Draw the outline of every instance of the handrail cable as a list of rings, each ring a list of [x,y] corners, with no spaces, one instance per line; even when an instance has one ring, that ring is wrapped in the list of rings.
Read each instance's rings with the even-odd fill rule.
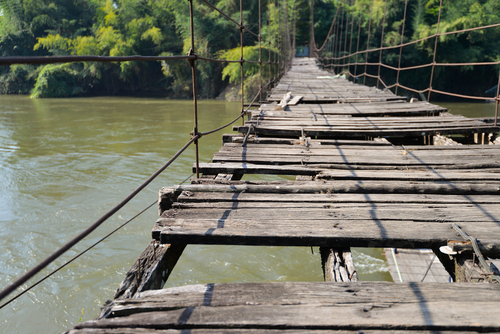
[[[96,246],[127,225],[149,209],[154,205],[158,203],[158,199],[154,201],[144,209],[134,216],[113,230],[93,244],[75,256],[65,263],[46,275],[35,283],[0,306],[0,310],[1,309],[12,302],[31,290],[44,281],[65,267],[70,264],[90,250]],[[181,185],[188,181],[191,177],[196,174],[193,173],[178,184]],[[209,162],[212,160],[210,158]]]
[[[159,202],[156,200],[141,211],[133,217],[116,228],[80,253],[73,257],[62,265],[46,275],[35,283],[30,286],[29,287],[10,299],[6,302],[4,304],[0,305],[0,309],[6,306],[32,289],[59,271],[67,266],[96,246],[105,240],[109,237],[132,221],[143,213]]]
[[[188,55],[178,56],[120,56],[116,57],[104,56],[77,56],[73,55],[67,56],[27,57],[0,57],[0,65],[25,64],[42,64],[90,61],[101,62],[113,62],[137,60],[142,61],[177,60],[188,60],[192,68],[194,115],[194,126],[191,139],[159,169],[123,200],[86,229],[16,280],[0,292],[0,301],[58,258],[68,250],[87,236],[130,201],[148,185],[186,150],[192,143],[196,143],[196,174],[199,178],[198,138],[220,130],[233,123],[246,114],[255,101],[257,97],[261,96],[263,89],[275,83],[283,74],[287,66],[280,66],[280,59],[276,60],[276,43],[278,27],[274,30],[274,42],[268,41],[270,55],[271,49],[274,54],[274,62],[269,58],[268,65],[275,64],[275,71],[274,75],[265,86],[260,85],[260,89],[253,99],[248,108],[244,109],[244,95],[243,66],[244,62],[261,64],[258,71],[262,71],[262,60],[260,56],[258,61],[245,61],[243,54],[243,41],[242,32],[246,31],[259,38],[261,42],[260,30],[258,35],[243,26],[242,7],[242,0],[240,0],[240,24],[236,23],[240,31],[241,56],[240,60],[223,60],[197,56],[194,49],[194,29],[192,0],[189,0],[190,8],[191,48]],[[240,63],[242,71],[242,109],[238,117],[221,127],[202,133],[198,131],[197,108],[196,77],[195,61],[200,60],[215,62]],[[234,22],[225,14],[205,0],[201,0]],[[26,290],[1,306],[3,307],[27,291]],[[280,44],[280,54],[286,46]],[[36,283],[32,287],[37,285],[47,278],[46,277]],[[269,25],[271,21],[271,14],[269,9]],[[285,60],[289,59],[289,55],[285,55]],[[62,269],[69,262],[56,270]],[[261,43],[258,44],[261,53]],[[77,256],[79,257],[89,249]],[[259,2],[259,13],[260,11],[260,0]],[[278,10],[278,18],[280,14]]]
[[[343,55],[339,51],[337,57],[334,51],[331,56],[322,57],[318,52],[315,57],[322,62],[324,68],[330,68],[335,73],[335,68],[346,65],[345,59],[349,59],[347,67],[354,66],[354,74],[348,67],[345,71],[354,78],[363,77],[365,82],[366,77],[377,79],[377,87],[380,81],[386,89],[390,89],[395,88],[395,94],[397,94],[399,88],[420,94],[427,93],[427,100],[430,100],[431,93],[435,93],[447,96],[470,99],[496,102],[494,123],[496,127],[498,123],[498,113],[500,102],[500,71],[498,80],[497,93],[494,97],[485,97],[460,94],[439,90],[432,87],[434,73],[435,67],[472,66],[487,66],[500,65],[500,61],[492,61],[452,63],[437,62],[437,48],[440,36],[463,34],[463,33],[500,27],[500,23],[491,24],[477,27],[444,32],[440,32],[441,16],[444,2],[440,0],[439,7],[439,12],[437,20],[435,33],[428,36],[404,43],[405,26],[407,18],[407,14],[408,0],[405,1],[400,43],[396,45],[383,47],[383,42],[385,23],[385,19],[387,8],[386,6],[384,10],[384,18],[381,29],[381,40],[380,47],[376,48],[370,48],[371,25],[372,9],[370,12],[368,25],[367,42],[366,50],[359,50],[363,5],[359,11],[358,30],[357,47],[355,52],[351,52],[351,45],[348,54]],[[434,46],[432,54],[432,62],[425,64],[402,67],[402,48],[426,41],[434,38]],[[429,87],[423,90],[419,90],[404,86],[400,82],[400,72],[404,71],[420,69],[431,67]],[[382,51],[399,49],[399,57],[397,67],[382,63]],[[396,83],[389,85],[385,84],[381,78],[381,74],[380,69],[383,67],[397,72],[396,77]],[[368,55],[373,52],[379,52],[379,62],[369,62]],[[378,66],[378,75],[369,74],[367,70],[367,66]],[[357,73],[357,66],[365,66],[364,72],[360,74]],[[367,54],[364,61],[358,62],[358,55]],[[334,45],[338,44],[342,37],[336,34]],[[350,61],[354,55],[356,58],[355,63]],[[353,27],[351,27],[351,40],[353,37]],[[310,23],[314,27],[314,21]],[[350,24],[346,21],[346,25]]]
[[[0,292],[0,301],[28,280],[59,257],[77,243],[87,236],[132,199],[149,184],[179,156],[183,152],[196,140],[200,138],[202,134],[196,134],[166,163],[130,194],[121,202],[105,214],[94,223],[60,248],[12,283]]]
[[[315,43],[314,46],[316,52],[321,52],[324,48],[329,40],[332,34],[333,28],[336,22],[337,18],[341,5],[342,1],[339,1],[336,11],[331,24],[330,27],[329,31],[321,47],[320,48],[316,48]],[[313,24],[312,31],[314,34],[314,26]]]

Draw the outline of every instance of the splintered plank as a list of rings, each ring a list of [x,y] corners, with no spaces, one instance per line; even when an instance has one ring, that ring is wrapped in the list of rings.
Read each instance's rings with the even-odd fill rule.
[[[73,333],[84,333],[77,330],[91,329],[116,330],[133,329],[166,330],[170,329],[185,330],[197,329],[244,330],[288,330],[329,331],[352,331],[374,333],[379,330],[388,330],[406,333],[438,330],[463,332],[472,331],[500,331],[498,307],[500,293],[499,286],[491,285],[463,284],[457,285],[443,283],[439,284],[370,282],[330,283],[311,282],[307,283],[259,283],[194,285],[142,293],[139,298],[113,302],[110,318],[85,322],[75,326]]]
[[[253,111],[252,114],[254,118],[263,117],[283,116],[292,117],[310,117],[314,115],[318,118],[332,116],[349,116],[353,117],[362,116],[380,116],[391,115],[395,116],[412,115],[418,116],[433,115],[438,115],[448,109],[426,102],[407,103],[402,101],[391,101],[389,102],[357,103],[321,104],[301,104],[294,106],[289,106],[283,111],[274,111],[275,104],[263,104],[258,111]]]
[[[370,194],[363,190],[355,197],[350,194],[331,193],[335,183],[327,186],[319,182],[304,182],[302,186],[272,185],[193,185],[180,188],[181,194],[170,210],[163,212],[152,233],[153,237],[163,243],[229,244],[294,246],[379,247],[419,247],[426,248],[447,244],[447,240],[456,238],[456,233],[451,227],[451,223],[457,223],[468,233],[485,242],[500,245],[500,201],[497,196],[481,195],[422,195]]]
[[[277,127],[267,126],[252,127],[251,133],[259,135],[267,135],[300,136],[304,133],[308,136],[320,136],[328,138],[343,137],[356,137],[369,136],[373,137],[380,136],[419,136],[440,134],[444,135],[449,134],[493,133],[500,131],[500,127],[491,125],[484,123],[483,125],[459,126],[444,126],[428,127],[399,129],[393,128],[383,128],[376,126],[369,128],[350,128],[344,129],[327,126],[311,126],[303,127],[285,126]],[[233,126],[233,129],[241,133],[247,133],[250,126]]]

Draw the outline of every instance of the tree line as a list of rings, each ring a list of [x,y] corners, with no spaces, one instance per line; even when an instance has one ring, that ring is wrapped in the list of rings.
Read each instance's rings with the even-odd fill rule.
[[[113,56],[143,55],[150,56],[182,55],[190,51],[190,34],[189,2],[174,0],[0,0],[0,56],[90,55]],[[41,65],[15,65],[0,67],[0,93],[29,94],[34,97],[57,97],[103,95],[133,95],[187,98],[192,97],[191,68],[186,60],[164,62],[145,62],[97,63],[93,62]],[[310,32],[311,6],[314,6],[315,41],[320,46],[325,39],[340,0],[291,0],[285,1],[261,0],[262,38],[273,45],[262,43],[262,61],[274,60],[277,46],[286,42],[298,46],[310,45]],[[400,44],[404,7],[404,0],[343,0],[346,23],[354,18],[354,26],[361,19],[360,45],[368,40],[368,24],[371,10],[370,48],[379,47],[384,25],[384,46]],[[194,22],[195,52],[202,57],[236,60],[240,58],[240,33],[236,25],[200,1],[194,0]],[[500,28],[495,28],[439,37],[437,62],[500,61]],[[440,26],[441,32],[463,29],[500,22],[500,2],[496,0],[470,0],[458,1],[444,0]],[[433,87],[449,91],[479,94],[498,81],[498,66],[466,66],[454,68],[436,68],[436,75],[440,78]],[[198,91],[201,98],[208,98],[237,96],[239,92],[240,64],[197,61]],[[431,35],[436,31],[439,0],[409,0],[404,37],[405,42]],[[404,49],[403,67],[432,61],[435,40],[431,39]],[[243,25],[253,31],[258,33],[259,15],[259,0],[243,0]],[[245,63],[244,72],[247,98],[259,88],[259,65]],[[421,70],[400,78],[402,84],[421,89],[428,87],[430,72]],[[240,4],[238,0],[214,0],[210,2],[239,23],[240,17]],[[259,42],[251,33],[244,33],[244,59],[259,60]],[[383,62],[397,67],[399,50],[383,52]],[[381,74],[387,83],[394,79],[394,73],[384,68]],[[263,77],[268,79],[274,69],[264,64]],[[368,61],[378,61],[378,54],[370,53]],[[333,56],[328,50],[323,56]]]

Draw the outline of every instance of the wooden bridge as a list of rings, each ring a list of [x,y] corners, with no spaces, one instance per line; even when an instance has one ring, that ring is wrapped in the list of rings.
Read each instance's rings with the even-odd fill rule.
[[[165,187],[160,192],[159,206],[160,216],[153,229],[151,243],[127,274],[113,300],[106,305],[98,319],[77,325],[69,333],[306,333],[451,333],[500,332],[500,288],[497,268],[485,256],[500,257],[500,145],[495,145],[495,135],[500,129],[487,121],[448,114],[444,108],[422,101],[410,101],[393,93],[356,84],[320,69],[312,58],[295,58],[292,67],[259,110],[253,111],[245,125],[233,127],[239,133],[224,135],[222,148],[214,155],[212,163],[200,164],[201,177],[184,186]],[[161,289],[187,244],[320,246],[326,282],[218,284],[195,285],[166,289]],[[358,282],[349,247],[429,248],[433,250],[455,281],[464,283],[376,282]],[[250,174],[296,175],[296,181],[241,181],[242,176]]]

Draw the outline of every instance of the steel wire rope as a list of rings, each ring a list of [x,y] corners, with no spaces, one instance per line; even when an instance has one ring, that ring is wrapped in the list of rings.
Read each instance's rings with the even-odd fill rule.
[[[229,20],[239,27],[239,28],[244,30],[256,37],[257,37],[258,39],[259,35],[247,28],[243,25],[239,23],[223,12],[214,5],[208,1],[206,0],[200,0],[203,2]],[[273,46],[276,47],[276,46],[273,42]],[[263,39],[264,41],[266,40],[264,39]]]
[[[35,283],[30,286],[25,290],[15,296],[0,306],[0,310],[1,309],[20,297],[31,290],[44,281],[59,271],[67,266],[102,242],[129,223],[156,204],[158,201],[156,200],[140,212],[130,219],[116,228],[96,242],[75,256],[65,263],[46,275]]]
[[[337,16],[341,6],[342,1],[339,1],[334,17],[330,26],[330,28],[326,38],[325,39],[325,40],[320,48],[316,48],[315,44],[314,47],[316,52],[321,52],[325,46],[326,46],[327,42],[331,36],[335,22],[336,22]],[[314,25],[312,22],[312,31],[314,34]]]
[[[202,134],[196,134],[170,159],[159,169],[154,173],[150,177],[118,204],[102,216],[94,223],[75,237],[38,264],[26,273],[5,288],[0,293],[0,301],[47,266],[72,247],[87,236],[123,207],[148,185],[173,162],[197,139],[201,138]]]
[[[461,33],[487,29],[500,26],[500,23],[490,25],[471,28],[459,30],[454,31],[446,32],[435,33],[431,35],[415,40],[405,43],[398,44],[393,46],[388,46],[381,48],[372,48],[365,50],[361,50],[351,54],[351,56],[379,51],[382,49],[384,50],[396,49],[402,47],[410,46],[436,37],[436,36],[447,35],[459,34]]]
[[[498,94],[494,97],[481,97],[462,94],[452,93],[434,89],[430,86],[423,90],[414,89],[404,86],[399,83],[399,72],[431,67],[434,71],[434,67],[467,66],[486,66],[499,65],[500,62],[478,62],[456,63],[441,63],[434,61],[430,63],[405,67],[401,67],[400,61],[397,67],[387,65],[380,61],[377,63],[371,63],[367,61],[361,62],[356,61],[349,64],[355,66],[354,70],[354,74],[348,69],[348,73],[355,78],[361,75],[371,77],[380,80],[380,76],[369,75],[366,71],[358,76],[356,69],[358,65],[371,66],[378,66],[387,68],[398,72],[398,77],[395,84],[387,85],[381,81],[387,90],[396,87],[396,91],[400,88],[420,94],[433,92],[444,95],[456,97],[487,101],[496,101],[495,118],[495,127],[497,123],[498,111],[498,106],[500,102],[500,73],[499,76],[499,85]],[[381,52],[387,50],[399,48],[401,57],[403,47],[408,46],[434,38],[436,43],[438,37],[442,35],[451,35],[492,28],[500,26],[500,22],[488,25],[446,32],[439,32],[439,28],[436,29],[436,33],[416,40],[405,43],[403,42],[404,34],[404,25],[401,35],[401,42],[397,45],[384,47],[374,48],[359,51],[359,49],[355,52],[344,56],[334,57],[320,57],[317,55],[317,59],[326,60],[330,59],[337,61],[344,60],[351,57],[378,51]],[[406,21],[406,13],[407,1],[405,1],[405,11],[403,25]],[[360,33],[360,25],[358,25],[358,44]],[[333,63],[324,67],[339,66]],[[438,25],[441,19],[438,18]],[[360,19],[361,15],[362,10],[360,10]]]
[[[185,151],[193,142],[196,142],[204,135],[213,133],[233,123],[247,112],[260,92],[256,95],[247,109],[242,111],[236,119],[224,126],[204,133],[197,132],[196,107],[196,82],[194,76],[193,81],[194,94],[193,98],[195,105],[195,125],[192,137],[174,156],[137,188],[118,204],[102,216],[95,222],[34,267],[9,285],[0,292],[0,301],[7,296],[62,255],[72,247],[82,240],[96,229],[122,208],[148,185]],[[163,57],[143,56],[130,56],[118,57],[96,56],[31,57],[8,57],[0,58],[0,65],[5,65],[19,63],[28,63],[37,61],[41,63],[69,62],[80,61],[97,61],[106,62],[113,61],[148,60],[152,61],[157,60],[173,60],[184,59],[194,63],[199,57],[194,53],[193,22],[192,0],[190,0],[191,36],[191,41],[192,47],[188,56],[167,56]],[[240,27],[255,35],[254,33],[245,28],[241,25]],[[214,60],[205,58],[204,60]],[[198,176],[198,166],[197,168],[197,178]],[[207,1],[201,0],[207,3]]]
[[[154,205],[158,203],[157,199],[149,205],[144,209],[134,216],[113,230],[96,242],[78,254],[62,265],[57,268],[35,283],[29,287],[0,306],[0,310],[1,309],[20,297],[56,273],[70,264],[96,246],[127,225],[149,209]],[[178,184],[182,185],[194,175],[193,173],[181,182]],[[210,158],[209,162],[212,160]]]
[[[98,220],[92,225],[54,253],[36,266],[9,286],[0,292],[0,301],[21,285],[41,270],[51,263],[70,248],[87,236],[126,204],[150,183],[185,151],[195,140],[205,136],[219,131],[235,122],[247,112],[255,100],[259,96],[260,90],[250,104],[239,116],[230,122],[222,126],[206,132],[196,134],[165,164],[156,172],[121,202]],[[146,210],[154,204],[153,202]],[[41,283],[40,281],[35,284]],[[104,221],[103,218],[107,218]],[[3,304],[0,309],[4,306]],[[11,302],[10,300],[7,304]]]

